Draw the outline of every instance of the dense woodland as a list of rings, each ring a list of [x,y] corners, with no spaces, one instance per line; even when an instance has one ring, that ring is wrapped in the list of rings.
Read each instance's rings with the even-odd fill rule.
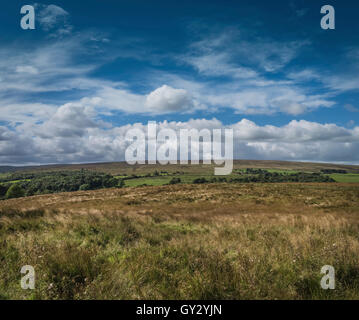
[[[69,192],[81,190],[92,190],[104,188],[123,187],[123,181],[108,174],[104,174],[85,170],[80,171],[43,172],[39,173],[15,173],[10,175],[6,178],[0,179],[0,197],[7,198],[15,198],[21,196],[30,196],[40,194],[44,194],[60,192]]]

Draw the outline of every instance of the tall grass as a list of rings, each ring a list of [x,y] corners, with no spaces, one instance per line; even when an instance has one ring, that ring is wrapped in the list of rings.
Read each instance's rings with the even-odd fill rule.
[[[101,190],[42,196],[3,201],[0,205],[0,299],[359,299],[359,186],[311,184],[239,185],[215,185],[153,187],[122,190]],[[32,265],[36,272],[36,290],[22,290],[20,286],[20,270],[22,265]],[[336,289],[327,291],[320,288],[321,268],[326,264],[336,268]]]

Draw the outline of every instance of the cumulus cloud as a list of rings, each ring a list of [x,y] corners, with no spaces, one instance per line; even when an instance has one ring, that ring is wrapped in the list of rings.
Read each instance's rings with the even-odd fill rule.
[[[96,119],[91,109],[70,105],[65,105],[47,122],[40,124],[34,124],[25,128],[21,127],[15,127],[11,130],[5,127],[0,127],[0,163],[7,164],[62,163],[109,161],[123,161],[126,148],[130,145],[125,139],[127,131],[133,128],[141,128],[145,134],[147,130],[146,124],[136,123],[117,127],[113,127]],[[212,129],[234,128],[234,137],[235,159],[266,159],[315,161],[353,163],[359,163],[359,127],[348,129],[332,124],[323,124],[301,120],[302,121],[292,121],[284,126],[274,126],[270,125],[260,126],[254,122],[244,119],[236,123],[225,125],[217,119],[193,119],[184,122],[172,121],[164,121],[157,124],[158,130],[169,128],[179,132],[180,129]]]
[[[83,106],[70,103],[64,105],[57,109],[56,113],[47,121],[40,126],[36,127],[35,131],[39,137],[48,138],[66,137],[70,137],[83,136],[87,129],[97,127],[93,119],[94,115],[93,109],[90,107],[83,107]]]
[[[298,121],[294,120],[282,127],[278,127],[269,125],[263,126],[257,126],[254,122],[244,119],[232,126],[236,132],[236,137],[241,140],[261,142],[266,142],[270,141],[275,142],[292,142],[296,143],[305,142],[317,142],[322,141],[341,142],[339,141],[348,142],[358,141],[358,132],[354,130],[349,130],[334,124],[320,124],[315,122],[311,122],[303,120]]]
[[[187,91],[183,89],[176,89],[166,85],[164,85],[159,88],[151,92],[146,98],[146,106],[150,111],[157,112],[175,112],[184,111],[189,109],[194,106],[191,97]]]
[[[190,94],[185,89],[176,89],[166,85],[161,86],[148,94],[135,94],[126,89],[121,88],[121,84],[117,89],[117,85],[111,86],[111,84],[103,83],[97,89],[94,95],[89,97],[85,97],[77,101],[73,102],[70,104],[85,107],[90,106],[98,112],[105,114],[110,114],[114,111],[120,111],[131,114],[163,114],[189,112],[194,108],[194,102]]]

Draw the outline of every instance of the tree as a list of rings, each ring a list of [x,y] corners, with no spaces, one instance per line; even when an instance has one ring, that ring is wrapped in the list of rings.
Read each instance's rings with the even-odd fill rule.
[[[6,194],[6,198],[8,199],[15,198],[23,197],[25,196],[25,192],[23,188],[19,185],[18,184],[15,184],[11,185]]]
[[[125,182],[122,178],[118,184],[118,188],[122,188],[125,187]]]
[[[4,197],[5,196],[8,189],[8,187],[4,185],[0,184],[0,197]]]
[[[117,187],[119,183],[119,180],[116,178],[110,176],[106,176],[103,184],[105,188],[110,188]]]

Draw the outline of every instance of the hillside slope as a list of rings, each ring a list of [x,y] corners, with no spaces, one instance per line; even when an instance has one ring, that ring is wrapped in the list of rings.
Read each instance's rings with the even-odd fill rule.
[[[237,184],[183,185],[137,188],[112,189],[43,195],[0,202],[0,297],[6,299],[350,299],[359,298],[359,184]],[[19,286],[20,268],[24,265],[33,265],[36,272],[36,289],[24,291]],[[336,290],[324,290],[320,289],[321,269],[326,264],[336,268]]]

